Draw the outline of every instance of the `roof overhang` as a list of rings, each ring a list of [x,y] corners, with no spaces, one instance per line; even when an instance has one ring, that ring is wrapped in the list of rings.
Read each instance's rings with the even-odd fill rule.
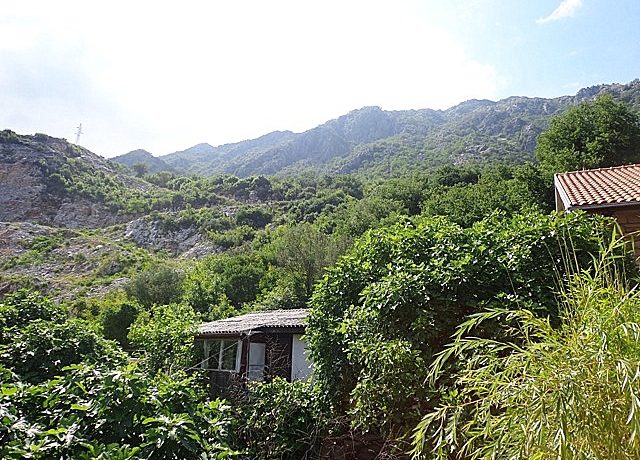
[[[631,207],[636,206],[640,206],[640,201],[612,202],[614,203],[602,203],[582,205],[573,205],[567,193],[564,188],[562,183],[559,179],[559,174],[554,174],[554,183],[555,189],[563,204],[564,209],[568,212],[578,210],[584,210],[586,211],[591,210],[610,209]]]
[[[563,186],[561,181],[559,179],[559,174],[554,174],[554,184],[556,191],[562,202],[563,206],[566,211],[572,211],[572,204],[570,199]]]
[[[235,331],[227,331],[203,332],[205,333],[198,332],[195,336],[196,339],[239,338],[249,337],[258,334],[304,334],[305,330],[305,326],[292,326],[288,327],[265,327],[261,328]]]
[[[567,209],[568,211],[579,210],[588,210],[611,209],[633,207],[640,207],[640,201],[632,201],[634,202],[612,203],[607,203],[592,205],[573,206]]]

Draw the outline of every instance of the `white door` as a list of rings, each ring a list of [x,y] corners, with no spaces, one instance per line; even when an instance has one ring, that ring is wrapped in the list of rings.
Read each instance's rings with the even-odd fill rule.
[[[311,362],[308,356],[308,352],[306,342],[301,339],[301,335],[293,335],[292,346],[292,374],[291,376],[292,380],[303,380],[308,379],[311,375],[313,367]]]
[[[266,347],[265,343],[250,343],[249,349],[248,366],[248,381],[261,381],[264,379],[265,357],[265,353]]]

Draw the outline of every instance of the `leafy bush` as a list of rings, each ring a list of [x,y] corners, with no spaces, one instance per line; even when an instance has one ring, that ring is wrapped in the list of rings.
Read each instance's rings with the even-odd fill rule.
[[[18,329],[25,326],[32,321],[40,319],[41,320],[55,322],[61,322],[65,320],[67,316],[63,308],[54,304],[48,299],[35,292],[24,289],[21,289],[15,293],[6,295],[0,305],[0,344],[8,343],[13,334]]]
[[[202,394],[196,381],[183,375],[177,375],[172,378],[166,376],[153,380],[141,373],[133,366],[114,368],[101,366],[75,365],[65,369],[62,375],[39,385],[26,385],[5,369],[0,368],[0,457],[7,459],[33,458],[38,459],[62,458],[181,459],[226,458],[235,454],[228,447],[226,429],[230,421],[227,407],[220,401],[202,402]]]
[[[195,264],[186,274],[183,286],[184,293],[181,301],[191,306],[194,310],[199,312],[211,319],[217,319],[229,316],[233,312],[233,308],[228,305],[228,300],[225,294],[223,276],[210,268],[207,259]]]
[[[160,266],[142,272],[135,276],[125,289],[129,297],[138,301],[142,306],[149,307],[153,305],[165,305],[179,301],[182,295],[182,285],[184,277],[183,273],[173,268],[166,266]]]
[[[138,316],[140,307],[135,302],[125,300],[118,302],[114,302],[104,305],[100,315],[100,322],[103,334],[105,338],[114,340],[120,344],[124,349],[128,349],[130,346],[128,339],[128,335],[130,327]]]
[[[105,340],[90,329],[85,322],[78,320],[68,320],[64,310],[39,294],[22,290],[14,294],[6,296],[0,308],[0,365],[7,367],[23,380],[33,383],[42,382],[58,374],[66,366],[84,361],[99,362],[123,362],[125,356],[110,342]]]
[[[201,317],[189,306],[178,304],[152,306],[151,310],[141,312],[130,328],[128,339],[135,348],[144,352],[144,366],[153,374],[162,371],[172,373],[189,367],[196,363],[196,356],[194,340],[195,331]]]
[[[307,332],[317,382],[334,406],[338,415],[349,414],[354,427],[364,430],[379,430],[383,436],[393,436],[411,428],[435,401],[438,393],[433,386],[424,385],[428,366],[464,318],[504,298],[519,299],[533,305],[537,314],[557,324],[558,316],[555,300],[556,287],[566,274],[564,262],[571,249],[578,265],[587,267],[610,232],[611,222],[579,213],[551,216],[533,213],[509,218],[497,214],[465,230],[444,218],[423,218],[405,221],[389,228],[370,232],[357,242],[353,251],[341,259],[315,289]],[[485,329],[484,333],[495,338],[507,333],[498,322]]]
[[[237,403],[234,428],[235,442],[251,459],[289,459],[293,460],[315,458],[324,430],[326,421],[322,408],[324,404],[310,382],[297,381],[290,383],[280,378],[276,378],[271,383],[256,383],[251,385],[246,399]]]
[[[31,383],[40,383],[60,373],[63,368],[69,365],[84,362],[113,362],[122,363],[125,359],[122,353],[116,348],[112,342],[107,341],[91,330],[84,321],[72,320],[59,323],[39,319],[30,322],[14,334],[11,343],[0,347],[0,362],[17,374],[24,380]]]

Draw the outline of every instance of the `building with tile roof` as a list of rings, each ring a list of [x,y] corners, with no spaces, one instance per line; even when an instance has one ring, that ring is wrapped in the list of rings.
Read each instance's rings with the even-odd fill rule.
[[[620,166],[569,172],[556,174],[554,180],[557,211],[565,211],[582,210],[609,216],[615,218],[622,231],[634,244],[636,256],[640,256],[640,246],[634,242],[638,239],[637,233],[640,229],[640,164],[633,164]]]
[[[640,164],[634,164],[607,168],[603,168],[555,174],[556,204],[556,209],[561,210],[617,208],[640,206]]]

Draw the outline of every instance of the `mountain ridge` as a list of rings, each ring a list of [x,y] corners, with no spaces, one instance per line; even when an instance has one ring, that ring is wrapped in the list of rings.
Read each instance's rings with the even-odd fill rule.
[[[275,131],[256,138],[215,147],[205,143],[155,158],[181,173],[205,175],[231,174],[243,177],[254,175],[290,174],[304,171],[330,173],[383,172],[392,164],[396,168],[405,168],[419,165],[433,167],[452,163],[457,164],[473,161],[509,161],[520,162],[532,159],[537,137],[546,127],[550,118],[571,106],[596,97],[601,94],[611,94],[614,98],[628,103],[637,111],[640,107],[640,79],[624,84],[602,84],[580,89],[575,95],[551,98],[512,96],[496,101],[484,99],[471,99],[444,110],[420,109],[386,111],[377,106],[368,106],[354,110],[303,132]],[[112,160],[120,163],[120,156]]]

